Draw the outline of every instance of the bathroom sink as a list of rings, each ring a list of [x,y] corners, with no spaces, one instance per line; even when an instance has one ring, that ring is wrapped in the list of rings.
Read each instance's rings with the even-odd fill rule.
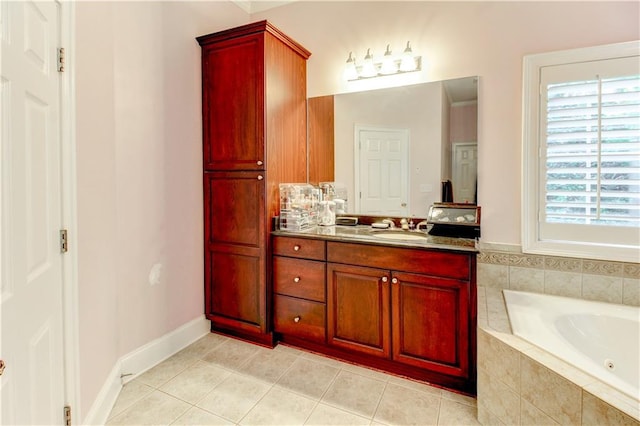
[[[393,240],[414,241],[425,240],[427,236],[421,233],[404,231],[376,231],[371,233],[371,235],[377,238]]]

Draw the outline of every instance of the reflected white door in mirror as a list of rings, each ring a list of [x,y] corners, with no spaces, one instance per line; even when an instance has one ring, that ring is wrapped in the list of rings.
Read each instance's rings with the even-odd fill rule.
[[[453,143],[452,170],[452,179],[456,184],[453,186],[454,200],[459,203],[466,203],[477,204],[477,142],[471,142],[469,143]]]
[[[356,152],[355,159],[355,181],[356,209],[362,214],[376,215],[407,216],[409,212],[408,193],[408,177],[409,129],[387,129],[363,126],[356,126],[355,133],[355,146]]]

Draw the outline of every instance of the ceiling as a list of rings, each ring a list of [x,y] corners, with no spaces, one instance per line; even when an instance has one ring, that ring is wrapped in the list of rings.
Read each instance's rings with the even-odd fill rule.
[[[293,2],[297,0],[282,0],[278,1],[268,0],[230,0],[244,10],[249,13],[256,13],[288,4]]]
[[[443,82],[446,91],[452,103],[461,102],[465,102],[477,100],[478,86],[477,88],[478,79],[477,78],[463,78],[447,80]]]

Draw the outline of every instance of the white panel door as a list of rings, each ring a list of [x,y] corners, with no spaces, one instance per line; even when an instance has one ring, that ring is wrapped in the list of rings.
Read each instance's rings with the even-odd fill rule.
[[[454,202],[463,203],[476,203],[477,167],[477,143],[455,143],[453,149],[452,181],[453,197]]]
[[[0,232],[2,245],[1,294],[1,333],[0,356],[7,365],[1,380],[2,424],[63,424],[64,386],[62,279],[62,260],[59,245],[59,233],[61,222],[60,135],[60,77],[57,71],[57,52],[60,34],[60,4],[54,1],[32,2],[28,1],[1,2],[0,7],[0,31],[2,55],[0,105],[1,127],[1,193],[2,211]]]
[[[409,134],[408,130],[402,129],[376,129],[363,127],[356,130],[357,144],[359,149],[357,167],[359,171],[356,183],[356,193],[359,197],[360,204],[358,211],[361,214],[398,216],[407,216],[409,211],[408,198],[409,191],[408,164]]]

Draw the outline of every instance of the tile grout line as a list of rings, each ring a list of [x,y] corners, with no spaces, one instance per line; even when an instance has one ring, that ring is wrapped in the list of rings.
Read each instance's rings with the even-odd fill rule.
[[[340,367],[334,376],[326,388],[318,398],[316,404],[309,414],[305,420],[303,424],[306,425],[312,415],[317,408],[322,402],[322,400],[329,390],[332,387],[340,373],[343,369],[344,368]],[[318,361],[309,360],[307,361],[321,363]],[[326,404],[330,406],[332,405]],[[333,407],[336,408],[338,407]]]
[[[234,424],[241,425],[242,422],[247,416],[275,387],[278,382],[283,376],[286,372],[290,370],[295,362],[295,359],[279,376],[271,385],[267,391],[262,395],[244,415],[239,421]],[[238,367],[241,367],[248,363],[250,359],[254,357],[260,355],[258,350],[254,355],[250,356],[246,361]],[[299,353],[295,355],[297,360],[300,356]],[[239,374],[246,376],[238,371],[233,371]],[[261,380],[254,377],[252,379]]]
[[[373,423],[377,413],[380,407],[381,402],[383,398],[389,384],[388,380],[384,386],[382,391],[379,397],[377,402],[376,407],[370,420],[370,424]]]

